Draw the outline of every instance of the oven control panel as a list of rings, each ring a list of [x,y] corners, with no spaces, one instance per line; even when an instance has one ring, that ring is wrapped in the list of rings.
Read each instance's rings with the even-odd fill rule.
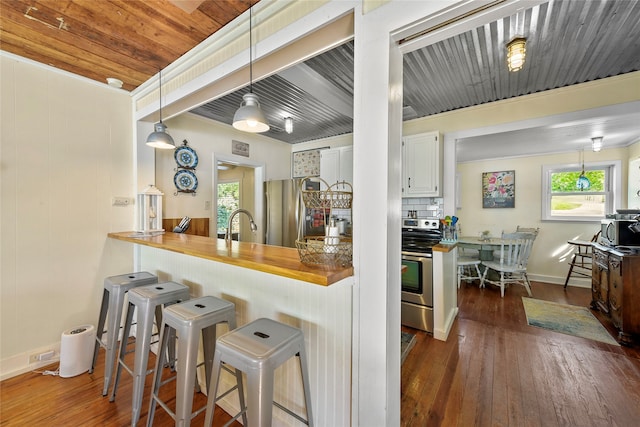
[[[436,219],[428,218],[430,219],[424,218],[405,218],[402,222],[402,228],[412,228],[432,230],[436,230],[440,228],[439,221]]]

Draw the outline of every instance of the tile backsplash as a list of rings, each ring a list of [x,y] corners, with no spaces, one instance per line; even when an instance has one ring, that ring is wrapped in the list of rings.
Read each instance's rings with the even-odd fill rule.
[[[408,211],[413,210],[417,211],[417,216],[421,217],[444,218],[443,211],[444,198],[430,198],[402,198],[402,214],[405,219],[409,216]]]

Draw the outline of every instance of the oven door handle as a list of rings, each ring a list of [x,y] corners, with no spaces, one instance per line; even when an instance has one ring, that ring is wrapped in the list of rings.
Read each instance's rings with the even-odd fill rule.
[[[432,254],[421,253],[403,252],[402,252],[401,256],[402,260],[415,261],[419,262],[424,259],[432,259]]]

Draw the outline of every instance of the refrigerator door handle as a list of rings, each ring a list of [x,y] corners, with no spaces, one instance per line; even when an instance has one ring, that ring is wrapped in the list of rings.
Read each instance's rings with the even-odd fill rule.
[[[271,209],[266,209],[266,213],[265,238],[265,243],[267,243],[268,245],[269,239],[270,222],[271,218]],[[265,194],[266,206],[270,206],[270,196],[268,186],[265,190]]]

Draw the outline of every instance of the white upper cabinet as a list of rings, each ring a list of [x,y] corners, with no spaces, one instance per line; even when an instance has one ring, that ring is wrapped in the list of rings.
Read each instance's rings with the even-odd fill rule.
[[[320,177],[330,185],[340,182],[345,181],[352,185],[353,177],[353,146],[322,150],[320,162]],[[352,191],[351,187],[339,185],[333,188],[339,190]],[[321,189],[325,189],[323,183]]]
[[[422,134],[407,136],[403,138],[403,187],[402,192],[403,197],[442,197],[442,144],[440,134],[436,132]]]

